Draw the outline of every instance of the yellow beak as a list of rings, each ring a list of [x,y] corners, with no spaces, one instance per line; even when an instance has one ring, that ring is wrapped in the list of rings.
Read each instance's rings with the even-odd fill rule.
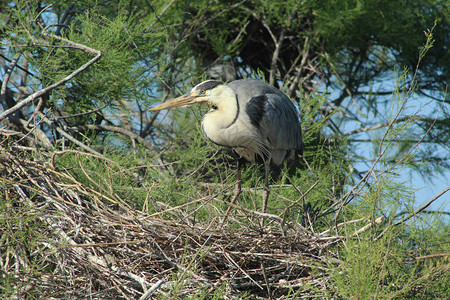
[[[160,104],[155,107],[151,108],[150,111],[157,111],[165,109],[169,109],[174,107],[187,106],[197,103],[207,102],[206,101],[203,97],[189,93],[189,94],[184,95],[170,100]]]

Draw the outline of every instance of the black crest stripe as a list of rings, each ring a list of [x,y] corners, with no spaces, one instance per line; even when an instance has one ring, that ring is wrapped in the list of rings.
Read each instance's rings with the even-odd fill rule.
[[[219,85],[221,85],[224,83],[220,81],[210,80],[212,81],[207,81],[200,84],[196,86],[195,90],[210,90],[214,88]]]

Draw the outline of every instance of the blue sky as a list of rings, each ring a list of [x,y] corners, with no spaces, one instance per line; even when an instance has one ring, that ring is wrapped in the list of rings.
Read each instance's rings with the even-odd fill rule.
[[[357,121],[344,117],[339,112],[335,118],[336,122],[340,125],[339,128],[342,132],[347,133],[359,128],[363,126],[358,122],[363,122],[367,127],[388,121],[395,115],[401,101],[401,99],[395,99],[394,95],[389,95],[385,96],[377,96],[377,100],[386,100],[386,106],[378,105],[376,109],[380,110],[376,114],[368,109],[360,99],[357,101],[358,107],[355,106],[355,102],[348,98],[344,100],[342,106],[346,111],[357,118]],[[410,168],[407,168],[399,172],[398,182],[404,182],[415,191],[414,208],[419,208],[441,192],[450,185],[450,169],[445,170],[441,173],[436,173],[432,176],[425,176]],[[400,114],[400,117],[405,116],[418,115],[430,118],[442,117],[445,107],[439,108],[439,102],[412,94],[407,100],[405,105]],[[354,154],[369,158],[373,158],[374,148],[378,143],[365,142],[351,143],[356,149]],[[439,211],[450,212],[450,190],[434,202],[426,210],[433,211]],[[435,147],[434,153],[439,153],[439,157],[446,157],[450,160],[449,146],[441,146],[431,145],[427,143],[420,143],[416,150],[419,151],[425,150],[431,146]],[[368,140],[383,137],[386,127],[375,130],[361,133],[349,138],[365,139]],[[410,133],[412,133],[411,139],[419,140],[425,132],[417,126],[412,125]],[[394,80],[386,79],[379,84],[379,87],[383,89],[395,89]],[[371,167],[371,163],[360,161],[354,165],[360,171],[364,171]],[[342,91],[330,92],[327,97],[330,101]],[[445,216],[446,220],[450,222],[450,216]]]

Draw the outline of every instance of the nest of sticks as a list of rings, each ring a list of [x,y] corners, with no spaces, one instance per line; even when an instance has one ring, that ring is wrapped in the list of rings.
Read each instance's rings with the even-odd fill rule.
[[[327,273],[329,264],[336,257],[329,249],[340,237],[313,233],[298,225],[280,226],[252,227],[233,229],[228,226],[219,226],[217,222],[189,225],[163,219],[160,214],[150,216],[132,208],[125,203],[113,202],[87,188],[68,175],[53,168],[50,163],[28,159],[24,152],[0,147],[0,168],[3,188],[9,204],[2,213],[4,217],[15,210],[25,210],[29,216],[33,216],[33,235],[38,237],[39,242],[28,246],[27,241],[8,244],[3,237],[0,243],[2,269],[14,275],[10,284],[15,286],[15,296],[19,298],[35,295],[44,298],[142,299],[174,297],[185,297],[202,295],[207,298],[220,294],[222,298],[234,298],[246,295],[251,299],[311,296],[325,297],[325,291],[331,288]],[[31,261],[39,262],[40,271],[32,272],[29,267]],[[19,231],[25,228],[14,228]]]

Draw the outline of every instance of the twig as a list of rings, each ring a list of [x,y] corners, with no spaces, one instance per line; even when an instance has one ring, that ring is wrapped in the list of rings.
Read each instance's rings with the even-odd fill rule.
[[[160,279],[138,299],[140,300],[144,300],[149,299],[151,295],[165,283],[165,281],[164,279]]]
[[[228,253],[224,251],[223,253],[226,259],[230,262],[237,268],[248,278],[262,290],[264,290],[264,288],[257,282],[244,270],[236,263]]]
[[[383,222],[384,218],[385,217],[381,216],[368,224],[359,229],[354,232],[351,236],[352,237],[356,236],[363,232],[372,227],[376,224],[381,224]]]
[[[417,209],[408,216],[405,218],[394,223],[393,225],[395,226],[400,224],[408,220],[417,214],[425,209],[435,201],[443,195],[450,190],[450,187],[447,187],[437,195],[430,200],[425,204]]]
[[[272,300],[272,294],[269,281],[268,278],[266,270],[263,262],[261,262],[261,267],[263,274],[264,279],[266,286],[269,300]]]
[[[53,6],[53,4],[50,4],[48,5],[42,9],[34,19],[33,22],[37,22],[37,20],[42,14],[43,13],[49,8]]]
[[[387,122],[370,127],[364,127],[358,128],[349,132],[345,133],[345,136],[347,136],[363,132],[374,130],[390,125],[392,121],[388,121],[390,122]],[[400,118],[399,118],[393,121],[392,122],[398,123],[400,122],[412,120],[419,120],[422,118],[419,116],[408,116]]]
[[[70,126],[69,130],[80,131],[94,130],[99,131],[108,131],[112,132],[119,133],[130,138],[131,139],[135,139],[142,143],[148,150],[153,151],[154,151],[154,147],[150,144],[144,139],[138,135],[131,131],[121,127],[106,125],[79,125],[81,126],[71,127]]]
[[[83,152],[76,150],[71,149],[67,149],[65,150],[52,152],[51,164],[54,169],[56,170],[57,168],[55,163],[55,159],[57,155],[62,155],[66,153],[71,153],[86,156],[90,156],[95,157],[100,159],[104,159],[105,158],[103,155],[99,155],[95,153],[89,153]],[[111,161],[107,161],[110,162],[120,167],[120,163],[119,165],[117,162]]]
[[[450,253],[436,253],[438,254],[423,255],[425,256],[414,257],[415,260],[424,259],[440,257],[446,256],[450,256]]]
[[[364,216],[363,218],[352,220],[340,223],[336,225],[336,226],[326,230],[318,234],[321,236],[321,235],[325,235],[329,233],[332,229],[333,228],[337,228],[346,225],[359,222],[366,219]]]
[[[71,118],[74,118],[87,115],[94,113],[95,113],[102,110],[103,109],[109,105],[107,104],[106,104],[102,107],[98,108],[88,111],[76,114],[64,116],[59,116],[54,118],[58,120],[59,120]]]
[[[188,206],[195,203],[203,201],[211,197],[208,196],[207,196],[197,199],[191,201],[174,207],[169,208],[159,212],[151,214],[144,218],[153,218],[169,212],[172,211],[177,210],[183,207]]]

